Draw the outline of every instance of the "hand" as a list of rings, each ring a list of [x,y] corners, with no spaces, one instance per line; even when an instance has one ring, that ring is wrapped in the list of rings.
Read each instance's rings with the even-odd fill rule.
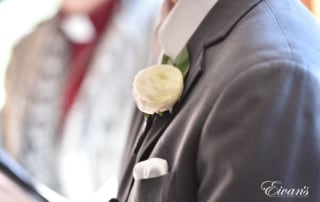
[[[36,201],[31,197],[33,196],[30,195],[4,174],[1,171],[0,174],[0,202],[32,202]]]

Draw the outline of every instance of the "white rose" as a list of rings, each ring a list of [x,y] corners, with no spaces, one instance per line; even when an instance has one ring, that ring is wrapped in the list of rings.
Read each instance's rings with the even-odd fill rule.
[[[183,76],[181,72],[178,68],[171,65],[155,65],[142,70],[137,73],[134,80],[133,87],[133,95],[136,102],[138,108],[143,112],[148,114],[161,113],[159,112],[171,111],[174,105],[179,99],[182,93],[183,89]]]

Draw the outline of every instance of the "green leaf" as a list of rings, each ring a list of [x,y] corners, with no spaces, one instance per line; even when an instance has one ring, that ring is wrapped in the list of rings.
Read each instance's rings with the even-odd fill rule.
[[[184,48],[179,54],[173,64],[174,66],[178,67],[181,71],[184,77],[186,76],[188,72],[190,67],[189,54],[187,48]]]
[[[148,119],[148,118],[152,118],[153,116],[153,114],[144,113],[144,117]]]
[[[179,54],[174,62],[169,56],[165,54],[163,55],[161,64],[167,64],[172,65],[176,67],[182,72],[184,78],[186,76],[188,72],[190,67],[189,54],[187,48],[185,47]]]
[[[164,54],[162,58],[162,60],[161,64],[168,64],[173,65],[173,61],[172,60],[168,55]]]

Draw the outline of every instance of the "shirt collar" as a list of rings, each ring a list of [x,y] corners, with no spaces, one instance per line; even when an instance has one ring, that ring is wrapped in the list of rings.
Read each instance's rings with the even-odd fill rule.
[[[213,7],[217,2],[219,0],[179,0],[164,21],[161,26],[159,32],[159,40],[165,54],[166,54],[173,59],[175,59],[183,48],[184,48],[190,38],[196,30],[206,16]]]

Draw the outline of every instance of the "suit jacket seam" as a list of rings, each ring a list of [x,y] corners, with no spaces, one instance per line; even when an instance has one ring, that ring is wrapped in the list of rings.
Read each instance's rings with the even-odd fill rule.
[[[275,14],[270,6],[270,5],[268,1],[262,1],[264,2],[267,9],[269,10],[272,17],[276,25],[277,25],[282,36],[282,37],[286,43],[287,47],[289,51],[290,57],[290,59],[293,59],[293,56],[292,47],[291,47],[289,42],[287,38],[279,21]]]

